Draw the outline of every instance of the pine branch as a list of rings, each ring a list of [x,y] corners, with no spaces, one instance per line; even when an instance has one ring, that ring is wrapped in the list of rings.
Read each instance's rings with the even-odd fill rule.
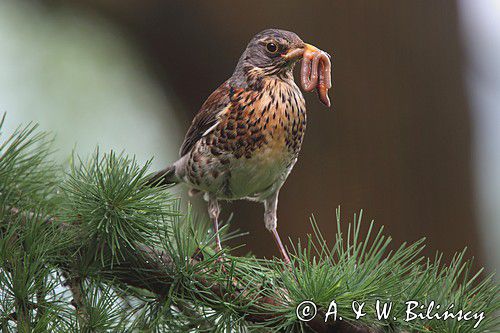
[[[433,260],[421,257],[422,241],[387,252],[390,238],[375,230],[372,223],[366,235],[360,233],[361,217],[348,225],[347,233],[342,233],[340,211],[337,217],[337,232],[331,248],[312,221],[313,234],[291,246],[292,266],[286,267],[279,261],[224,255],[224,271],[219,260],[223,254],[213,251],[214,236],[206,222],[197,220],[190,211],[182,214],[178,202],[167,190],[144,186],[149,182],[148,164],[140,167],[134,159],[112,153],[102,155],[98,151],[87,160],[73,159],[70,169],[62,181],[56,167],[48,160],[50,155],[45,136],[36,133],[34,125],[20,129],[0,146],[0,321],[2,330],[29,328],[36,331],[71,332],[85,331],[220,332],[272,331],[295,332],[391,332],[396,331],[445,333],[471,332],[473,322],[422,320],[407,322],[401,319],[405,300],[416,299],[427,305],[432,299],[446,306],[451,303],[460,308],[485,312],[486,317],[476,332],[498,332],[499,289],[492,276],[484,277],[470,272],[471,262],[465,260],[463,251],[446,267],[438,256]],[[366,302],[367,312],[373,313],[376,299],[391,299],[395,305],[393,311],[397,317],[378,320],[368,316],[356,319],[350,308],[350,301]],[[306,323],[298,321],[295,309],[304,300],[313,300],[318,308],[318,316]],[[343,320],[324,320],[331,300],[337,300]],[[55,272],[65,272],[68,286],[62,284]],[[221,231],[224,237],[230,237],[225,226]]]
[[[136,252],[130,257],[135,259],[131,261],[123,261],[116,265],[103,268],[106,273],[106,277],[128,286],[144,289],[153,293],[160,298],[168,297],[174,277],[167,273],[175,270],[175,260],[168,253],[143,244],[140,244],[134,247]],[[278,316],[276,314],[262,311],[266,306],[277,306],[280,302],[272,298],[257,294],[247,294],[235,284],[229,290],[226,285],[210,277],[212,269],[208,268],[203,271],[206,275],[197,277],[197,288],[209,290],[218,297],[240,302],[254,304],[247,313],[239,313],[240,316],[251,322],[266,322]],[[324,315],[321,314],[307,324],[316,332],[321,333],[335,332],[340,333],[371,333],[376,331],[372,329],[359,327],[346,322],[338,322],[328,323],[324,321]],[[85,311],[82,299],[80,277],[70,277],[69,274],[64,274],[68,285],[73,295],[72,305],[76,308],[79,318],[84,321]],[[204,258],[195,252],[189,262],[194,267]],[[58,225],[66,230],[71,227],[72,223],[63,222]],[[10,208],[12,214],[19,215],[20,211],[16,208]],[[45,218],[45,223],[54,223],[54,218]],[[143,272],[149,272],[149,277],[145,281]],[[218,261],[213,261],[214,269],[218,268]],[[252,290],[257,290],[262,286],[253,286]],[[32,216],[33,213],[29,212],[25,214]],[[244,298],[240,299],[242,294]],[[184,291],[176,291],[181,293]]]

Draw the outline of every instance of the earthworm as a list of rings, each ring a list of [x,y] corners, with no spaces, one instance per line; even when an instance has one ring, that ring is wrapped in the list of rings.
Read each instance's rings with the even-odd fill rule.
[[[325,51],[317,50],[305,50],[303,56],[301,71],[301,84],[304,91],[309,92],[316,89],[320,100],[322,103],[329,107],[330,105],[330,100],[328,94],[328,90],[332,87],[331,78],[331,66],[330,57]]]

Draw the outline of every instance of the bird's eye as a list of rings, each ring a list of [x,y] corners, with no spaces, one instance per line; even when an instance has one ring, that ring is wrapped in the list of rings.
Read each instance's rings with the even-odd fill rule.
[[[269,42],[271,43],[267,43],[266,46],[267,51],[271,52],[269,53],[274,53],[278,51],[278,47],[275,43]]]

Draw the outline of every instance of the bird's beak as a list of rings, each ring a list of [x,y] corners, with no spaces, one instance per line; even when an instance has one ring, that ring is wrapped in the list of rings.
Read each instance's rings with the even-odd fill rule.
[[[320,50],[316,47],[310,44],[304,43],[301,47],[291,48],[287,53],[282,56],[286,60],[290,60],[297,59],[301,58],[304,54],[306,50],[311,52],[309,53],[311,53],[319,51]]]

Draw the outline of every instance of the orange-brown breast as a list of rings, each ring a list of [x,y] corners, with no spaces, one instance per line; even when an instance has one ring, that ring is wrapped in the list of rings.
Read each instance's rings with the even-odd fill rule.
[[[217,155],[222,153],[231,152],[237,160],[241,158],[250,159],[256,154],[265,152],[275,154],[277,158],[282,154],[293,156],[297,155],[301,145],[306,125],[306,116],[304,99],[298,88],[291,80],[287,82],[280,79],[270,79],[263,82],[263,88],[258,91],[238,91],[232,97],[230,105],[221,113],[219,124],[207,139],[212,148],[212,154]]]
[[[217,125],[205,138],[200,147],[200,155],[205,167],[199,167],[206,170],[212,168],[215,174],[201,179],[194,172],[193,176],[201,189],[212,191],[222,186],[222,192],[229,198],[251,197],[256,198],[262,197],[284,181],[295,162],[301,146],[306,126],[305,102],[299,89],[292,80],[271,79],[263,82],[262,90],[236,91],[231,97],[231,102],[219,115],[219,121]],[[202,152],[205,148],[210,151],[210,157]]]
[[[260,89],[248,90],[231,88],[229,102],[216,116],[217,120],[213,126],[208,128],[186,156],[185,168],[183,172],[185,181],[200,190],[217,194],[219,198],[229,199],[248,198],[260,200],[279,188],[288,175],[296,160],[301,146],[306,126],[306,117],[305,104],[302,94],[292,79],[269,78],[263,79]]]

